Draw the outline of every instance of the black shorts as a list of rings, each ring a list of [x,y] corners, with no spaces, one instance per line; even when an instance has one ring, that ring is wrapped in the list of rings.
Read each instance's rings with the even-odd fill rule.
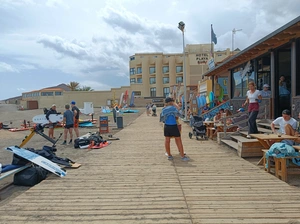
[[[74,124],[69,124],[71,125],[65,125],[65,127],[63,128],[68,129],[73,128]]]
[[[179,137],[181,136],[180,132],[178,128],[178,127],[177,123],[176,125],[164,125],[164,136],[167,137]]]
[[[49,123],[48,127],[53,129],[56,125],[58,123]]]

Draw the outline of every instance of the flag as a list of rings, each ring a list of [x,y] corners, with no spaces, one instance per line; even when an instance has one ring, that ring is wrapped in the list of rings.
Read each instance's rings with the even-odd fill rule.
[[[214,44],[217,44],[217,39],[216,35],[213,30],[212,25],[211,26],[211,42],[214,42]]]

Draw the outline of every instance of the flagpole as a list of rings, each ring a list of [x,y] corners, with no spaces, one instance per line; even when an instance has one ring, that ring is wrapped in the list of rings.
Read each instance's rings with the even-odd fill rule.
[[[212,28],[212,23],[211,25],[211,54],[212,58],[214,58],[213,53],[213,38],[212,40],[213,36],[212,38],[213,33]]]

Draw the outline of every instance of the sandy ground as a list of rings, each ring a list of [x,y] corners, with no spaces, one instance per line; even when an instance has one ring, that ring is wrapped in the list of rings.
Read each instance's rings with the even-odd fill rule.
[[[0,121],[4,124],[9,124],[13,128],[20,128],[24,120],[29,121],[36,115],[43,114],[43,109],[33,110],[29,110],[19,111],[16,105],[6,104],[0,104]],[[12,158],[12,153],[4,149],[7,147],[14,145],[20,145],[23,139],[30,134],[30,131],[9,132],[8,130],[0,129],[0,163],[4,165],[7,164],[11,164]],[[10,200],[26,190],[28,187],[9,185],[13,181],[12,177],[0,181],[0,205]],[[74,149],[73,145],[61,145],[63,136],[58,141],[56,145],[57,149],[56,155],[60,157],[67,158],[80,163],[80,158],[84,157],[89,152],[84,149]],[[119,130],[113,120],[112,113],[108,114],[103,114],[99,108],[94,108],[95,112],[94,119],[99,119],[99,116],[108,116],[109,122],[109,133],[107,134],[103,134],[103,138],[109,134],[113,134],[112,135],[118,138],[117,134]],[[31,140],[24,146],[29,148],[40,149],[45,145],[51,146],[53,144],[42,137],[42,136],[35,134]],[[124,127],[131,124],[140,114],[144,112],[145,108],[133,108],[141,111],[138,113],[129,113],[123,115],[123,125]],[[89,128],[79,128],[80,134],[81,136],[89,132],[95,132],[99,130],[99,124],[95,124],[95,127]],[[63,128],[56,128],[54,134],[57,139],[63,131]],[[82,115],[81,114],[80,119],[90,119],[90,116]],[[64,108],[57,108],[57,112],[63,112]],[[48,130],[46,127],[43,132],[48,135]]]

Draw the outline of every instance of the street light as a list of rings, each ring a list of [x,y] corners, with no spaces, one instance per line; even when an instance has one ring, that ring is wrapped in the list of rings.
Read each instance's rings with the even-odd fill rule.
[[[186,122],[187,118],[187,95],[186,78],[186,71],[185,52],[185,48],[184,35],[185,23],[182,21],[180,21],[178,25],[178,28],[182,31],[183,41],[183,57],[184,55],[183,60],[183,76],[184,92],[184,105],[185,113],[184,111],[185,117],[184,119]]]
[[[235,29],[235,27],[232,31],[232,55],[234,51],[234,35],[235,35],[237,31],[242,31],[242,29]]]

